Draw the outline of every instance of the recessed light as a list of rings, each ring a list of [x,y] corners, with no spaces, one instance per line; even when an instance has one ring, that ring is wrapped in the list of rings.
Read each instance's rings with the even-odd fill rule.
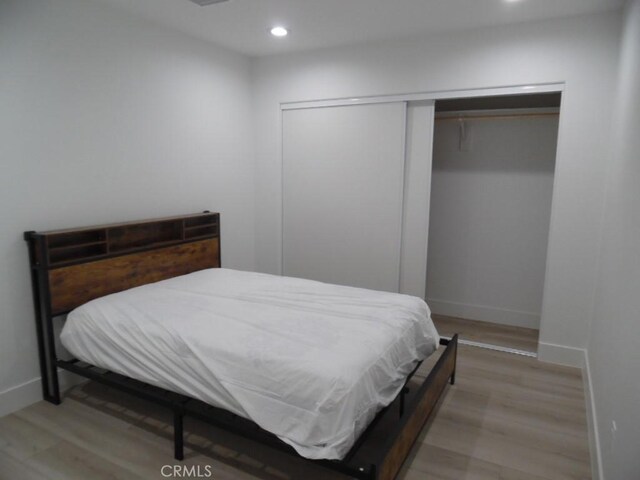
[[[529,85],[527,86],[523,86],[522,89],[525,90],[532,90],[536,88],[537,87]]]
[[[285,28],[281,26],[276,26],[270,29],[271,36],[272,35],[276,37],[284,37],[288,35],[288,30]]]

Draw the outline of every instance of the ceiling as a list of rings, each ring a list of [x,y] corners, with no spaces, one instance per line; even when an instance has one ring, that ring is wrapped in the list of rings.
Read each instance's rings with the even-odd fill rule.
[[[521,0],[517,1],[497,0],[230,0],[224,3],[201,7],[187,0],[101,0],[169,26],[251,56],[260,56],[284,52],[299,51],[422,34],[482,27],[592,13],[620,8],[625,0]],[[290,36],[280,39],[272,37],[267,30],[273,25],[282,25],[290,29]]]

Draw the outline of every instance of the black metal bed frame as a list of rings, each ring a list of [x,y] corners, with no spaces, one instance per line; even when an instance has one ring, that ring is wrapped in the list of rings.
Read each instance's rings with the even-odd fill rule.
[[[32,232],[25,232],[25,238],[28,242],[36,328],[43,398],[58,406],[61,402],[58,368],[65,370],[172,410],[174,427],[174,457],[178,460],[184,460],[184,438],[183,421],[185,416],[193,417],[241,436],[265,444],[283,452],[302,458],[293,448],[272,434],[264,430],[253,422],[221,409],[184,395],[173,392],[88,364],[77,359],[63,360],[57,357],[49,284],[46,276],[48,268],[37,260],[37,248],[44,249],[44,238]],[[453,362],[453,369],[448,379],[451,384],[455,384],[455,365],[457,350],[458,336],[454,335],[450,340],[441,339],[440,344],[447,347],[408,403],[406,398],[409,391],[408,384],[422,363],[418,363],[406,379],[405,384],[394,401],[379,412],[342,460],[305,460],[361,480],[377,480],[379,464],[391,450],[422,398],[430,389],[447,362]],[[355,461],[360,449],[397,399],[399,404],[399,420],[372,462]],[[446,385],[437,393],[436,401],[441,395]],[[62,315],[67,312],[55,314]]]
[[[90,365],[76,359],[55,361],[58,367],[89,379],[151,402],[171,410],[173,414],[174,432],[174,459],[184,460],[184,443],[183,420],[185,416],[190,416],[248,439],[256,441],[288,454],[301,458],[295,450],[276,436],[261,428],[253,422],[222,409],[214,407],[196,399],[147,384],[143,382]],[[374,430],[377,424],[389,410],[389,405],[379,412],[343,459],[339,461],[325,460],[305,460],[361,480],[375,480],[377,468],[375,463],[365,464],[351,463],[361,446]],[[399,402],[400,419],[406,414],[405,397],[410,388],[405,385],[396,398]],[[441,345],[447,345],[457,341],[457,336],[451,340],[441,339]],[[407,378],[407,384],[423,362],[419,363]],[[429,386],[429,376],[421,386]],[[455,374],[449,379],[452,385],[455,381]],[[401,431],[402,422],[399,422],[397,432]],[[397,436],[392,433],[389,438],[393,440]],[[60,404],[59,393],[58,398],[56,404]]]

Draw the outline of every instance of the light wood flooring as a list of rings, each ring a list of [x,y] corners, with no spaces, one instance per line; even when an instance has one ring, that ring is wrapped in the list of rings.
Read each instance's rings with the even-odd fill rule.
[[[537,352],[539,331],[534,329],[519,327],[509,326],[492,323],[434,314],[432,314],[433,321],[440,335],[449,337],[458,332],[460,339],[515,349],[533,353]]]
[[[423,431],[400,475],[399,480],[543,480],[591,478],[582,380],[580,370],[543,364],[534,359],[461,345],[459,353],[457,383],[449,387],[434,418]],[[86,383],[68,392],[61,406],[40,402],[0,419],[0,480],[162,479],[160,468],[166,464],[173,465],[170,416],[161,409],[92,383]],[[344,477],[189,419],[185,424],[187,445],[185,465],[210,466],[215,480],[282,479],[339,479]],[[428,371],[428,364],[420,370]]]

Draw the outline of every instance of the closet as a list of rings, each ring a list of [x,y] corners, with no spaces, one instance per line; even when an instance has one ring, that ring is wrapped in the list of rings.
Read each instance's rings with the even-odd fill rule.
[[[488,330],[502,325],[501,337],[511,328],[528,332],[532,346],[495,342],[507,347],[535,350],[541,309],[553,187],[560,93],[538,93],[440,100],[402,101],[379,99],[306,103],[282,108],[282,271],[284,275],[418,296],[427,299],[441,333],[462,332],[461,338],[491,344],[494,340],[478,338],[473,330]]]
[[[467,331],[467,339],[535,352],[541,311],[552,198],[560,100],[560,94],[545,94],[436,101],[428,252],[426,297],[441,331]],[[511,328],[495,328],[496,323]]]

